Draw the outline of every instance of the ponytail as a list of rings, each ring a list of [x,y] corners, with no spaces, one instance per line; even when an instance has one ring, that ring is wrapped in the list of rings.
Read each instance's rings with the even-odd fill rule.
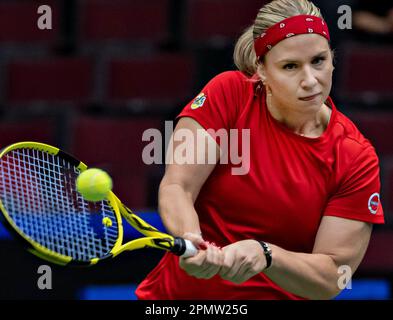
[[[235,64],[240,71],[246,75],[250,76],[254,75],[257,69],[257,65],[256,56],[254,48],[253,26],[249,26],[245,31],[240,37],[237,42],[234,49],[233,59]]]

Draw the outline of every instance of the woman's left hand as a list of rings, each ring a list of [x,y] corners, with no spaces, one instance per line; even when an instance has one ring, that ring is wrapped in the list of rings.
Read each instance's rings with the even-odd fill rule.
[[[266,266],[266,259],[261,244],[254,240],[243,240],[234,243],[222,248],[224,255],[224,261],[218,274],[224,279],[237,284],[241,284],[250,278],[264,270]]]

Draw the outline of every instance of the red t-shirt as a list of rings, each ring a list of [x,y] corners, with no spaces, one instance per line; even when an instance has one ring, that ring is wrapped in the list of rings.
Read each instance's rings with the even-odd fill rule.
[[[322,216],[334,216],[374,223],[384,223],[383,209],[379,200],[380,183],[378,158],[373,147],[348,118],[338,111],[330,98],[326,102],[332,110],[330,121],[324,133],[319,138],[310,138],[297,135],[272,117],[266,106],[264,94],[255,95],[255,85],[239,71],[228,71],[217,76],[209,82],[200,95],[183,109],[179,117],[191,117],[206,129],[250,129],[250,165],[248,174],[233,175],[231,169],[241,165],[218,164],[203,186],[195,203],[204,239],[222,246],[244,239],[257,239],[266,241],[291,251],[311,253]],[[178,265],[178,257],[167,253],[157,266],[137,288],[136,294],[139,299],[302,299],[282,289],[261,272],[239,286],[223,279],[217,275],[210,279],[198,279],[186,274]]]

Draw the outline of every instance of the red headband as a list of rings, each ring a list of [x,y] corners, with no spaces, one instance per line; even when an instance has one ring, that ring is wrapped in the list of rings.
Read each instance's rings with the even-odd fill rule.
[[[322,19],[318,17],[310,15],[297,15],[285,19],[269,28],[256,39],[255,38],[254,45],[256,56],[259,58],[264,55],[275,45],[279,42],[285,39],[296,35],[313,33],[318,34],[324,37],[330,42],[330,38],[328,28],[326,22]]]

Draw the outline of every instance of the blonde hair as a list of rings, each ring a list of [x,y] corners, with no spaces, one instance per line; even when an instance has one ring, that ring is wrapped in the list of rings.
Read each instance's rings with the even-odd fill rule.
[[[322,18],[320,11],[313,3],[307,0],[273,0],[260,9],[253,25],[249,26],[239,38],[236,43],[233,56],[234,62],[238,69],[246,75],[251,76],[256,73],[258,63],[254,48],[254,40],[262,34],[262,33],[275,24],[287,18],[298,15],[313,15]]]

